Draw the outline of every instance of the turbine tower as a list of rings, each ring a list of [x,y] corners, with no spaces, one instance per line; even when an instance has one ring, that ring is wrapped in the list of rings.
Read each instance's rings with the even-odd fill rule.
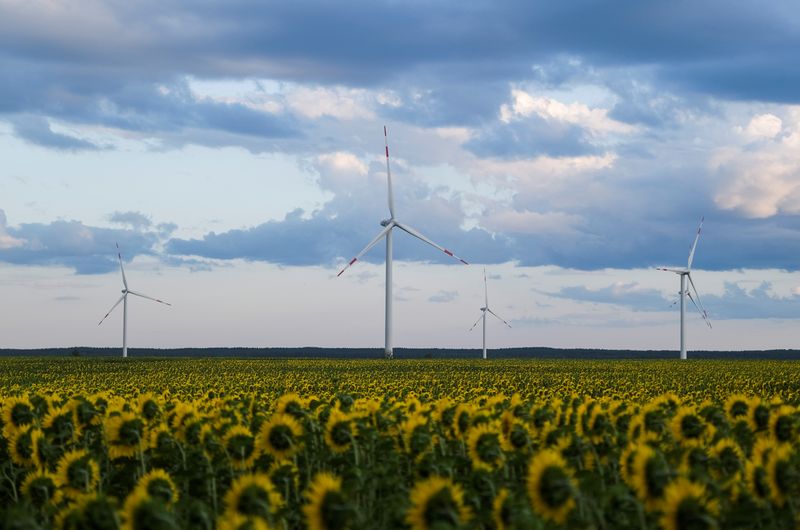
[[[699,294],[695,286],[691,276],[691,269],[694,255],[701,231],[704,218],[701,217],[700,223],[693,243],[690,250],[686,269],[658,268],[658,270],[676,273],[680,276],[680,289],[679,293],[680,309],[680,359],[685,360],[687,356],[685,341],[685,299],[688,296],[710,329],[712,327],[708,315],[701,302]],[[687,287],[687,278],[692,291],[694,291],[695,297],[692,297],[692,294]]]
[[[480,308],[482,314],[469,330],[472,331],[482,319],[483,323],[482,325],[483,329],[482,358],[487,360],[486,337],[486,317],[487,313],[491,314],[497,318],[511,329],[511,325],[491,310],[488,303],[488,288],[487,284],[486,271],[484,266],[485,306]]]
[[[380,222],[383,228],[373,240],[360,252],[338,273],[337,277],[343,273],[367,252],[384,238],[386,239],[385,288],[385,355],[386,359],[393,359],[392,293],[393,289],[392,282],[392,229],[398,228],[465,264],[469,264],[449,250],[435,243],[421,233],[396,219],[394,205],[392,182],[390,170],[388,140],[386,127],[384,127],[386,164],[388,192],[388,205],[390,217]]]
[[[154,301],[171,307],[171,304],[155,298],[136,292],[130,290],[129,291],[118,243],[116,244],[118,257],[123,283],[122,295],[101,320],[98,324],[98,327],[122,301],[123,305],[123,351],[122,349],[123,358],[127,358],[127,315],[128,295],[130,294]]]

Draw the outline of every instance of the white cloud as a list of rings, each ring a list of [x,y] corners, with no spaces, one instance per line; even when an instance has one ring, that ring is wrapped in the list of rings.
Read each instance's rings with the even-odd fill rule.
[[[598,108],[590,108],[585,104],[577,102],[567,104],[549,97],[538,97],[519,89],[512,89],[512,104],[502,104],[500,111],[500,118],[502,122],[508,123],[516,119],[537,115],[546,120],[565,122],[583,127],[597,134],[618,133],[623,134],[630,133],[636,130],[633,126],[611,119],[608,115],[608,109]]]
[[[714,201],[720,208],[738,211],[749,218],[765,218],[781,213],[800,214],[800,112],[789,113],[795,119],[783,129],[789,133],[779,137],[778,118],[771,115],[755,116],[744,130],[750,137],[757,133],[766,140],[755,149],[749,146],[729,146],[717,150],[710,159],[710,167],[719,177]]]
[[[359,89],[308,87],[297,87],[286,94],[286,100],[289,107],[294,111],[308,118],[316,119],[324,116],[328,116],[344,120],[351,120],[359,118],[368,119],[374,118],[374,113],[367,105],[371,98],[367,91]]]
[[[774,138],[781,132],[783,124],[782,120],[773,114],[767,113],[754,116],[749,123],[744,129],[739,129],[747,136],[758,139],[763,138]]]
[[[320,183],[323,188],[331,190],[345,189],[358,185],[358,180],[363,182],[363,178],[368,172],[368,166],[352,153],[340,151],[319,155],[316,159],[315,165],[320,175]]]

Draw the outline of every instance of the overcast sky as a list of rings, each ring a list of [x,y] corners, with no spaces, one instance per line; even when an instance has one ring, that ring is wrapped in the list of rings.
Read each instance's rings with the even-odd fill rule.
[[[706,216],[692,274],[715,327],[709,331],[694,312],[689,319],[689,348],[723,349],[799,347],[800,334],[800,9],[794,1],[715,1],[417,2],[169,2],[68,2],[0,0],[0,348],[119,344],[121,313],[96,326],[122,289],[114,243],[121,247],[132,288],[169,300],[171,309],[138,298],[130,302],[129,346],[383,346],[383,246],[378,246],[338,279],[336,272],[378,232],[387,210],[382,126],[388,126],[398,217],[472,263],[468,268],[400,232],[395,238],[396,346],[479,347],[479,332],[467,333],[482,306],[482,266],[489,272],[490,306],[514,326],[490,325],[491,346],[579,346],[609,348],[678,348],[677,275],[655,271],[656,266],[684,266],[701,216]]]

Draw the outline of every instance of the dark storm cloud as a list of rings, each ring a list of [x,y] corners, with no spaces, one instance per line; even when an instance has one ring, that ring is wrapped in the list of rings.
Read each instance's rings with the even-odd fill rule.
[[[53,149],[69,151],[92,150],[98,149],[98,146],[88,141],[71,136],[59,133],[53,131],[48,121],[40,116],[34,116],[26,115],[13,118],[12,123],[15,134],[19,137],[33,144]]]

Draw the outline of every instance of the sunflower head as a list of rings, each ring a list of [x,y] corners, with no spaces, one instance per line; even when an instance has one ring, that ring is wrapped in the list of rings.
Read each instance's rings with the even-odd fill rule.
[[[119,530],[114,504],[112,500],[102,495],[82,495],[77,497],[74,503],[67,504],[56,517],[53,524],[53,528],[64,530],[73,530],[90,528],[96,530]]]
[[[59,445],[76,439],[80,431],[74,421],[73,410],[67,405],[57,407],[52,406],[42,422],[42,428],[45,433]]]
[[[243,475],[235,479],[225,496],[224,501],[226,508],[226,513],[235,513],[246,517],[263,519],[267,521],[272,521],[275,515],[283,505],[283,499],[276,490],[269,477],[264,474],[258,473]]]
[[[143,450],[143,439],[145,436],[144,421],[137,415],[131,412],[121,412],[108,417],[104,422],[104,426],[109,456],[112,460],[135,456],[139,451]]]
[[[745,467],[745,474],[748,490],[751,496],[758,501],[767,501],[770,497],[770,489],[768,471],[763,465],[748,461]]]
[[[338,453],[347,451],[351,446],[353,437],[351,416],[337,408],[331,408],[326,421],[325,436],[325,440],[329,448]]]
[[[512,505],[509,491],[505,488],[501,488],[495,498],[492,507],[492,518],[497,530],[511,530],[513,523],[513,518],[515,511],[514,507]]]
[[[297,419],[301,419],[306,416],[306,401],[301,398],[298,394],[292,392],[281,395],[276,404],[276,412],[279,414],[287,414]]]
[[[256,445],[260,451],[271,455],[276,459],[283,459],[290,458],[301,448],[303,431],[301,424],[296,420],[294,416],[287,414],[275,414],[267,421],[262,424],[257,437]]]
[[[12,435],[8,441],[8,448],[12,461],[19,466],[26,467],[32,467],[36,465],[35,454],[36,456],[36,439],[41,437],[41,431],[32,426],[27,427],[12,431]]]
[[[464,495],[461,487],[448,478],[433,476],[415,484],[410,494],[411,505],[406,513],[406,522],[411,526],[412,530],[421,530],[459,528],[469,520],[471,514],[464,502]]]
[[[794,408],[788,405],[782,405],[775,410],[771,414],[769,422],[769,434],[777,443],[793,443],[797,441],[798,425],[798,417]]]
[[[73,450],[63,455],[57,464],[56,478],[59,485],[66,496],[72,498],[76,498],[80,496],[94,491],[99,481],[99,467],[97,463],[86,450]]]
[[[137,486],[126,499],[124,505],[121,516],[123,522],[121,530],[177,530],[179,526],[168,506],[158,498],[148,495],[146,489]]]
[[[796,498],[800,497],[800,471],[796,462],[792,457],[793,452],[792,447],[788,444],[782,444],[774,449],[769,455],[767,468],[769,485],[771,495],[773,502],[779,506],[784,506],[789,498]]]
[[[22,494],[35,506],[40,508],[46,505],[56,505],[61,501],[62,494],[58,487],[54,474],[40,470],[28,474],[22,484],[21,489]]]
[[[305,495],[308,503],[302,507],[309,530],[341,530],[350,528],[355,514],[354,508],[342,490],[342,483],[341,478],[326,472],[321,472],[315,476]]]
[[[673,417],[670,423],[671,431],[674,438],[684,445],[696,445],[701,443],[708,431],[707,425],[702,416],[698,413],[694,407],[686,406],[681,406]]]
[[[137,483],[136,488],[151,498],[158,500],[167,505],[175,504],[179,498],[179,490],[168,473],[161,469],[154,469],[141,477]]]
[[[709,502],[704,488],[700,485],[683,478],[678,478],[669,484],[664,491],[664,498],[661,504],[662,515],[660,520],[662,528],[666,530],[680,530],[689,528],[699,530],[712,530],[718,528],[716,517],[717,508],[715,502]]]
[[[547,449],[536,454],[530,462],[527,475],[527,493],[532,506],[536,513],[545,519],[553,521],[558,524],[564,523],[575,505],[575,494],[577,487],[572,477],[572,473],[565,460],[557,450]]]
[[[722,438],[711,448],[712,464],[712,468],[718,478],[726,481],[730,480],[739,474],[743,469],[744,456],[739,446],[734,440],[727,438]]]
[[[157,397],[153,393],[147,392],[139,395],[137,399],[137,412],[146,422],[151,422],[157,419],[161,414],[161,406]]]
[[[726,399],[724,407],[730,422],[733,423],[741,419],[746,419],[749,413],[751,401],[747,396],[740,394],[733,394]]]
[[[646,444],[639,444],[632,462],[632,469],[631,484],[638,498],[645,503],[649,509],[654,509],[662,497],[665,489],[672,478],[673,474],[662,454]]]
[[[234,468],[241,469],[246,469],[252,466],[259,455],[259,450],[255,442],[255,438],[247,427],[240,425],[235,425],[226,432],[223,439],[223,445],[230,461]]]
[[[7,438],[16,430],[18,430],[25,426],[30,425],[34,420],[36,416],[34,407],[30,400],[26,397],[11,396],[4,399],[2,409],[2,420],[4,429],[8,431]]]
[[[495,424],[481,424],[471,429],[468,434],[467,443],[470,459],[474,469],[482,469],[487,471],[491,471],[501,466],[504,460],[504,454],[501,445],[501,435],[499,425]]]
[[[519,452],[528,450],[532,445],[534,438],[533,434],[528,426],[520,421],[515,420],[510,425],[507,432],[503,436],[503,445],[505,449],[510,452],[515,451]]]
[[[427,419],[420,413],[412,413],[401,425],[400,432],[403,450],[414,458],[421,456],[428,450],[431,444],[432,438],[429,431]]]

